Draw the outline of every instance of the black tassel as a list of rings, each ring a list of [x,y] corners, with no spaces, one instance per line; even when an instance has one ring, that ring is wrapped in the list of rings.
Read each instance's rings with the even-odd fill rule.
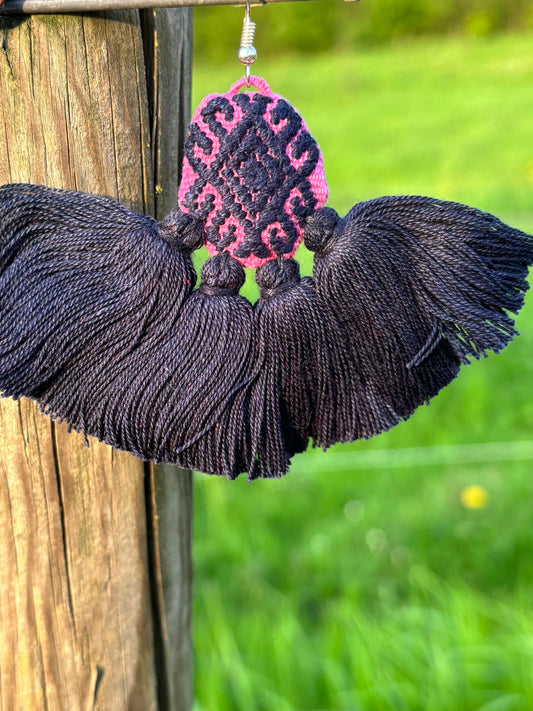
[[[149,374],[141,354],[148,350],[157,351],[167,334],[174,331],[182,305],[195,284],[196,275],[188,253],[202,244],[204,236],[202,223],[178,212],[173,213],[160,225],[151,218],[136,214],[110,199],[31,185],[7,185],[0,188],[0,388],[5,396],[20,397],[24,395],[37,400],[43,410],[57,419],[64,420],[77,430],[124,449],[125,439],[111,426],[123,405],[130,381]],[[135,450],[142,457],[142,448]]]
[[[173,332],[150,365],[143,388],[139,389],[139,409],[134,420],[125,415],[124,424],[132,427],[145,444],[144,458],[175,463],[211,474],[220,474],[232,479],[242,472],[254,470],[255,462],[248,445],[247,426],[248,389],[256,376],[257,366],[253,334],[253,310],[251,304],[237,293],[245,281],[244,269],[228,253],[211,257],[202,267],[200,288],[187,299]]]
[[[309,220],[304,238],[306,246],[315,252],[314,273],[319,303],[344,333],[363,389],[371,388],[379,398],[370,397],[379,425],[363,433],[368,437],[407,417],[455,377],[461,363],[486,355],[489,350],[499,352],[515,335],[514,323],[507,312],[518,313],[527,289],[527,267],[533,260],[533,237],[506,225],[491,215],[463,205],[421,197],[389,197],[358,204],[342,220],[330,209],[318,210]]]
[[[383,198],[355,206],[343,220],[331,209],[319,209],[308,220],[304,240],[315,254],[314,279],[301,278],[295,261],[275,258],[257,270],[260,298],[255,308],[238,293],[244,282],[244,269],[226,252],[212,257],[203,266],[201,287],[193,293],[196,278],[189,254],[205,240],[204,222],[177,211],[160,224],[105,198],[23,184],[0,187],[0,389],[5,396],[34,398],[45,412],[80,431],[149,460],[169,462],[234,479],[242,471],[251,478],[280,476],[288,470],[291,456],[306,449],[310,437],[320,447],[378,434],[405,418],[455,377],[461,364],[503,348],[516,333],[511,315],[521,308],[527,286],[527,267],[533,260],[533,238],[471,207],[420,197]]]
[[[305,289],[300,281],[298,264],[293,260],[278,259],[268,262],[257,270],[256,278],[260,291],[260,298],[255,307],[255,328],[260,369],[250,393],[250,436],[257,463],[256,469],[250,474],[250,478],[281,476],[288,471],[291,456],[307,447],[313,415],[313,393],[306,386],[310,379],[307,369],[313,355],[306,349],[308,329],[313,327],[312,323],[306,323],[305,300]]]
[[[361,437],[371,428],[390,426],[395,423],[393,414],[384,402],[379,412],[380,422],[376,422],[376,414],[368,402],[369,394],[376,403],[378,398],[372,387],[363,390],[359,375],[349,354],[348,344],[336,321],[319,305],[313,278],[300,279],[298,264],[293,260],[273,260],[257,270],[257,282],[260,289],[260,298],[255,307],[258,350],[262,366],[251,393],[251,422],[255,425],[254,442],[259,443],[258,460],[267,463],[273,469],[260,472],[260,476],[273,476],[285,472],[293,455],[306,449],[310,437],[315,446],[326,448],[336,442],[352,441]]]

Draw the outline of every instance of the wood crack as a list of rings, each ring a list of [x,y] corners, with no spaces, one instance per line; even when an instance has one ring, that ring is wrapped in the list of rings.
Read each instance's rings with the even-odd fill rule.
[[[52,420],[50,423],[53,460],[55,469],[59,508],[62,542],[62,550],[65,568],[65,574],[67,590],[68,606],[74,629],[76,633],[76,622],[74,614],[73,598],[71,580],[71,575],[68,557],[68,546],[66,520],[65,508],[63,496],[62,478],[57,441],[57,426]]]
[[[0,46],[8,68],[9,72],[10,78],[13,78],[14,74],[13,69],[11,62],[10,55],[8,47],[8,37],[9,29],[5,28],[6,19],[0,20],[2,24],[0,28],[0,38],[1,36]]]
[[[150,593],[152,609],[154,641],[155,669],[157,680],[158,711],[170,711],[171,707],[170,689],[168,683],[168,661],[166,650],[168,640],[165,627],[165,614],[159,550],[159,544],[153,473],[153,465],[145,462],[144,467],[145,474],[144,478],[145,490],[147,542],[150,586]]]
[[[102,666],[96,665],[96,674],[94,683],[93,702],[93,709],[96,709],[98,698],[99,691],[101,687],[101,683],[104,676],[105,670]]]

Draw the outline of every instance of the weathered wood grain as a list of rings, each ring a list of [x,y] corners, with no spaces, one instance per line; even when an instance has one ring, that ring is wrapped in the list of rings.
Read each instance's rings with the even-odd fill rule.
[[[32,402],[1,400],[0,405],[0,709],[4,711],[100,709],[156,709],[157,701],[151,602],[148,577],[143,463],[91,439],[88,449],[80,435],[70,434],[41,415]],[[125,12],[99,17],[56,16],[21,20],[0,18],[0,182],[33,182],[109,195],[140,211],[153,209],[150,145],[142,44],[137,12]]]

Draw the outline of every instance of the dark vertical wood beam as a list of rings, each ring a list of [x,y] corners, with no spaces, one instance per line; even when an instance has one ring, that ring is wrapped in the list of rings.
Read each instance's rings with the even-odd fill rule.
[[[192,705],[192,659],[191,626],[192,604],[192,476],[190,472],[167,466],[147,465],[147,499],[150,503],[148,525],[151,532],[152,592],[156,608],[155,635],[158,675],[159,702],[161,710],[189,711]],[[160,9],[141,12],[141,23],[144,41],[155,192],[155,218],[161,219],[177,208],[177,195],[180,179],[183,147],[190,116],[192,29],[191,11],[187,9]]]

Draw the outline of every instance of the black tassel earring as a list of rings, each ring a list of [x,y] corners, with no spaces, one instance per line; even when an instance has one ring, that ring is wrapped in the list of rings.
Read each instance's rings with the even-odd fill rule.
[[[528,266],[533,262],[533,238],[474,208],[424,197],[385,197],[356,205],[343,219],[325,205],[327,190],[321,153],[299,113],[260,78],[249,79],[256,90],[239,91],[248,81],[239,81],[225,94],[208,96],[200,104],[191,123],[178,199],[179,209],[161,222],[133,213],[110,199],[29,185],[11,185],[0,187],[0,388],[3,396],[34,398],[43,411],[82,432],[146,459],[171,463],[233,478],[243,471],[251,478],[280,476],[288,471],[291,457],[312,444],[325,448],[336,442],[370,437],[399,423],[451,381],[469,359],[500,351],[516,334],[512,318],[523,304]],[[293,257],[301,239],[314,254],[313,278],[301,278]],[[256,268],[260,297],[254,306],[239,294],[247,268]],[[203,266],[199,289],[189,253],[205,243],[211,256]]]

